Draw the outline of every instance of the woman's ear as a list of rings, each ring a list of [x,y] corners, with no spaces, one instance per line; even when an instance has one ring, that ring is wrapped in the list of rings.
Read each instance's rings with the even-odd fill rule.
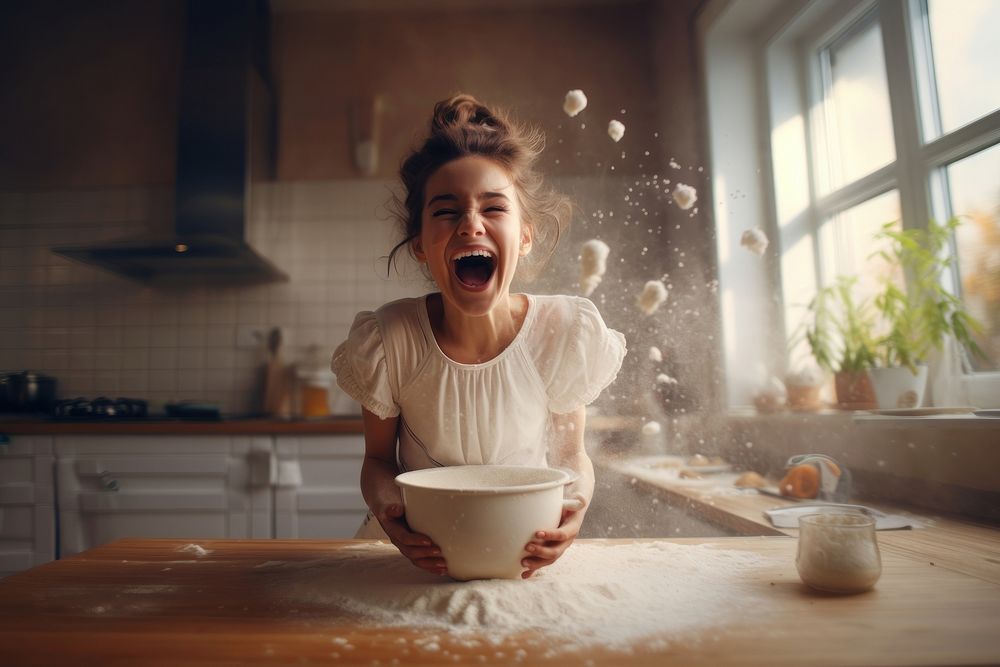
[[[422,263],[426,262],[426,256],[422,248],[422,244],[420,240],[419,235],[410,241],[411,247],[413,254],[418,261],[418,262]]]
[[[532,228],[528,225],[522,225],[520,246],[519,251],[519,256],[523,257],[528,255],[531,250],[533,238]]]

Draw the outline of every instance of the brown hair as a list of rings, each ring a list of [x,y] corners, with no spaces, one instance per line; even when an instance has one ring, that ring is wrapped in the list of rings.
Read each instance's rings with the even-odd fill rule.
[[[407,246],[412,254],[411,241],[421,234],[426,181],[443,165],[462,156],[481,156],[494,161],[508,172],[517,193],[522,215],[522,224],[528,225],[533,235],[533,246],[542,248],[541,260],[527,270],[532,273],[543,265],[553,252],[562,232],[568,224],[572,213],[572,205],[567,197],[545,187],[540,173],[533,168],[544,146],[544,135],[538,129],[517,123],[501,110],[492,110],[470,95],[458,94],[436,104],[430,124],[430,133],[420,148],[414,151],[403,161],[399,172],[405,198],[394,197],[394,215],[402,230],[403,239],[393,247],[388,256],[388,266],[392,265],[399,250]]]

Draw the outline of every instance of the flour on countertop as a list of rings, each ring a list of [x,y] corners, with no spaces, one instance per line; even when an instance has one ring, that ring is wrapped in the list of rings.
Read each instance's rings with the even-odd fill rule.
[[[768,607],[767,588],[751,575],[771,563],[769,559],[756,554],[704,545],[679,545],[666,542],[623,544],[575,544],[559,562],[526,580],[489,580],[458,582],[426,573],[414,567],[393,545],[381,543],[348,548],[327,558],[286,565],[280,572],[270,570],[271,584],[282,590],[282,596],[298,606],[329,607],[331,611],[344,611],[377,627],[406,627],[447,633],[453,637],[485,633],[495,645],[520,632],[537,633],[558,641],[561,650],[571,651],[594,645],[622,649],[634,646],[639,639],[662,643],[696,631],[758,616]]]
[[[194,553],[196,555],[200,556],[204,556],[212,552],[208,550],[197,544],[191,543],[177,549],[177,551],[182,552]]]

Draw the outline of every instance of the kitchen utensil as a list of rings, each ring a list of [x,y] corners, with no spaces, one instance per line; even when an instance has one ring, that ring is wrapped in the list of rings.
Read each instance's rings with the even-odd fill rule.
[[[0,411],[15,412],[47,412],[55,402],[57,393],[57,379],[31,370],[6,374],[0,377]]]
[[[263,405],[264,414],[271,417],[286,418],[291,417],[291,384],[289,370],[283,362],[280,351],[282,339],[281,329],[275,326],[269,334],[267,343],[268,357],[265,369],[265,383]]]
[[[93,399],[88,399],[81,397],[56,401],[51,407],[50,414],[51,419],[74,421],[105,421],[110,420],[125,421],[142,420],[148,418],[148,405],[147,401],[139,399],[120,397],[113,399],[104,396]]]
[[[861,505],[834,503],[806,503],[790,506],[772,508],[763,512],[773,525],[778,528],[798,528],[800,517],[811,514],[854,511],[873,518],[876,522],[875,529],[880,530],[906,529],[916,527],[914,521],[898,514],[890,515],[873,508]]]
[[[799,520],[799,537],[796,561],[796,566],[803,582],[814,589],[836,593],[857,593],[870,589],[880,577],[882,568],[875,530],[875,519],[858,512],[838,512],[804,515]]]
[[[563,498],[563,487],[572,482],[572,477],[562,470],[542,467],[491,465],[467,465],[410,471],[397,476],[395,480],[402,490],[406,519],[411,529],[429,536],[441,549],[451,578],[461,580],[499,578],[518,579],[525,570],[520,561],[528,554],[524,548],[538,530],[550,530],[558,527],[564,509],[580,509],[580,500]]]
[[[218,421],[222,418],[219,406],[215,404],[195,401],[181,401],[176,403],[169,403],[165,405],[166,414],[170,417],[183,420],[202,421]]]

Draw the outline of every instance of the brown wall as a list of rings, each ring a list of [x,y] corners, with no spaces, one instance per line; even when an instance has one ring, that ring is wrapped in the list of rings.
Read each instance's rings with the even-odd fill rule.
[[[279,177],[290,181],[357,177],[350,155],[348,109],[352,101],[379,93],[385,105],[381,119],[380,173],[391,175],[403,154],[424,132],[433,104],[457,91],[470,92],[484,101],[514,109],[519,118],[541,126],[550,137],[546,161],[550,173],[593,173],[594,165],[589,158],[633,150],[652,137],[656,115],[655,70],[650,47],[649,6],[645,3],[570,7],[499,9],[491,7],[454,11],[341,11],[277,13],[274,26],[274,67],[281,100]],[[574,120],[561,111],[563,95],[573,87],[587,91],[590,106]],[[610,118],[621,118],[629,129],[617,147],[605,135]]]
[[[41,189],[160,184],[174,182],[176,123],[183,5],[176,0],[78,2],[53,0],[5,0],[0,7],[0,189]]]
[[[690,53],[691,36],[687,28],[696,0],[679,3],[644,2],[557,4],[544,8],[468,5],[472,9],[295,11],[296,3],[282,3],[274,15],[272,60],[279,100],[278,180],[322,180],[359,177],[351,158],[347,109],[352,101],[379,94],[382,102],[379,176],[392,175],[402,154],[422,135],[433,103],[460,89],[515,111],[517,116],[542,127],[550,142],[543,166],[551,174],[593,175],[626,150],[618,172],[639,171],[642,151],[653,148],[649,161],[665,162],[676,146],[688,153],[697,131],[689,110],[695,93],[683,57]],[[183,24],[182,0],[80,2],[12,0],[0,7],[0,189],[40,189],[167,184],[174,181],[177,105]],[[591,99],[588,108],[574,120],[561,112],[562,97],[569,88],[583,88]],[[606,136],[607,121],[616,117],[627,125],[626,137],[616,146]],[[659,97],[664,78],[672,94]]]

